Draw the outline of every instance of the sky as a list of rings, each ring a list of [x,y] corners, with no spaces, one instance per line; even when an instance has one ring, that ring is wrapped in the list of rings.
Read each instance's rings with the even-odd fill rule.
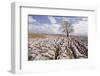
[[[74,31],[70,34],[75,35],[87,35],[88,31],[88,17],[73,16],[55,16],[41,15],[28,15],[28,20],[29,32],[38,33],[54,34],[63,34],[62,30],[59,28],[62,26],[62,22],[64,21],[68,21],[71,25],[72,26],[73,26]]]

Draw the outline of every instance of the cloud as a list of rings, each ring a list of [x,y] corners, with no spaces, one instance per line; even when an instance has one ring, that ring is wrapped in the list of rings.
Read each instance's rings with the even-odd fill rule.
[[[54,34],[60,34],[61,32],[59,29],[59,27],[62,25],[58,24],[41,24],[41,26],[39,25],[29,24],[29,32],[37,33],[41,33]]]
[[[53,24],[57,23],[56,22],[56,19],[54,17],[50,16],[48,16],[49,21]]]
[[[34,22],[38,22],[31,16],[28,17],[29,19],[28,18],[29,22],[28,20],[29,24],[33,24]]]
[[[48,18],[51,23],[52,24],[47,23],[49,24],[41,24],[35,19],[31,16],[29,16],[29,32],[37,33],[41,33],[54,34],[62,34],[61,29],[58,29],[62,26],[61,25],[59,22],[58,24],[56,18],[52,16],[48,16]],[[74,30],[75,31],[70,34],[77,35],[87,35],[88,33],[88,23],[87,18],[83,18],[77,23],[73,23],[72,25]],[[70,19],[66,17],[63,17],[62,20],[69,21],[70,21]]]
[[[69,21],[69,19],[65,17],[63,17],[63,21]]]
[[[29,32],[38,33],[44,33],[53,34],[54,32],[52,28],[53,28],[51,23],[51,26],[50,24],[41,24],[35,19],[31,16],[29,16]],[[54,23],[54,19],[52,17],[48,18],[52,21],[53,24]]]
[[[74,24],[72,25],[74,29],[74,32],[71,34],[78,35],[87,35],[88,33],[88,22],[86,21],[79,21],[79,23],[78,24]]]
[[[60,34],[61,32],[59,29],[61,25],[59,24],[52,24],[52,30],[53,30],[55,34]]]
[[[37,25],[29,24],[29,32],[38,33],[42,33],[53,34],[54,32],[52,28],[53,27],[48,24],[41,24],[41,26]]]

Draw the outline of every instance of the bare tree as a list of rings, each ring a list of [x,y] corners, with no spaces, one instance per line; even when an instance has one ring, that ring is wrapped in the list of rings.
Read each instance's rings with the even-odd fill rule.
[[[69,37],[69,33],[73,32],[73,28],[70,22],[68,21],[63,21],[62,24],[61,28],[63,33],[66,34],[67,37]]]

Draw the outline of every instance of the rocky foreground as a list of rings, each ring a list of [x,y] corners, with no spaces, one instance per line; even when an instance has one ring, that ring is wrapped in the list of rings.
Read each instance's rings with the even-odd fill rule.
[[[88,58],[88,47],[87,43],[86,43],[79,39],[75,38],[68,37],[70,38],[62,37],[50,37],[48,38],[29,38],[28,45],[28,59],[29,61],[38,60],[50,60],[65,59],[75,59],[84,58]]]

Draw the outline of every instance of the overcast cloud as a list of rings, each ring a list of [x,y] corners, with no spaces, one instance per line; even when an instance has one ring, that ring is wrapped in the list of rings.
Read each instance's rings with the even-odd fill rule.
[[[60,17],[55,16],[57,17],[52,16],[38,16],[38,15],[34,17],[34,14],[33,16],[29,16],[29,21],[28,19],[29,23],[28,21],[29,25],[29,32],[37,33],[41,33],[54,34],[61,34],[62,33],[60,29],[59,28],[61,27],[61,23],[63,20],[67,20],[67,21],[71,22],[72,25],[74,30],[73,33],[70,34],[77,35],[87,35],[88,31],[88,18],[86,17],[71,17],[73,16],[69,17],[65,16],[67,17],[58,16]],[[42,20],[43,18],[45,20]],[[42,19],[40,18],[42,17]],[[78,22],[75,22],[76,21]]]

